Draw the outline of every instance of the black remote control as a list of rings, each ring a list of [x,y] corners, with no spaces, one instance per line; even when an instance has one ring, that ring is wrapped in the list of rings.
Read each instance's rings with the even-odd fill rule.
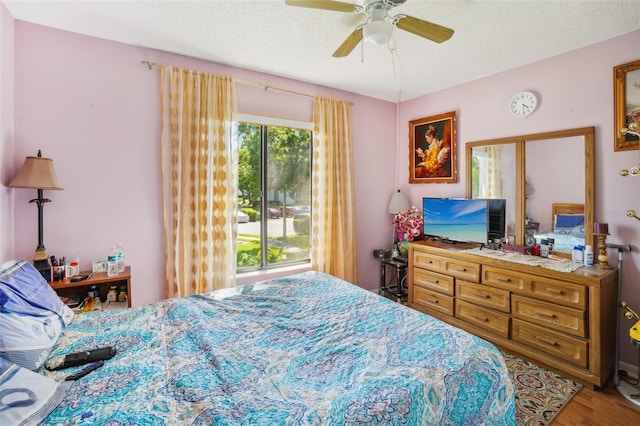
[[[53,358],[46,363],[46,368],[49,370],[57,370],[86,364],[97,361],[111,359],[116,353],[116,348],[111,346],[92,350],[74,353],[61,357]]]
[[[99,368],[104,364],[104,360],[99,360],[101,361],[94,362],[90,364],[86,367],[79,371],[73,374],[66,377],[64,381],[74,381],[79,379],[85,376],[91,372]]]
[[[77,275],[70,278],[70,281],[73,282],[77,282],[89,279],[90,277],[91,279],[92,274],[85,274],[81,275]]]

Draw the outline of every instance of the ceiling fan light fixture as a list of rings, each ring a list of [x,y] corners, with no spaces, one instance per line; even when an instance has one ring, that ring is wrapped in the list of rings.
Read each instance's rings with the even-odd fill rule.
[[[391,39],[393,29],[393,25],[385,20],[374,20],[366,24],[363,30],[365,40],[371,42],[372,44],[379,45],[387,44]]]

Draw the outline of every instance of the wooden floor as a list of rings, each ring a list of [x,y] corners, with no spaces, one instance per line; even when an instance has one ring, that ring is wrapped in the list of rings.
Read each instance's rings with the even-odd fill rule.
[[[640,406],[629,401],[618,392],[611,379],[606,386],[599,390],[592,390],[583,387],[555,417],[549,426],[640,426]],[[390,300],[397,301],[393,295],[386,295]]]
[[[640,425],[640,406],[629,401],[622,395],[618,391],[611,381],[605,387],[598,391],[582,388],[561,411],[548,426],[574,426],[578,425],[585,426],[623,426]]]

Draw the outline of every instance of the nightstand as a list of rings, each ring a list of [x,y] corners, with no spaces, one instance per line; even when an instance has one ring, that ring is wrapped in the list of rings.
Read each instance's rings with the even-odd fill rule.
[[[391,259],[380,259],[381,265],[379,289],[378,294],[383,295],[388,294],[396,298],[396,302],[401,303],[406,299],[407,295],[405,288],[403,288],[403,284],[406,279],[406,277],[408,262],[397,258]],[[392,273],[388,278],[387,269],[391,269]]]
[[[89,287],[94,285],[98,287],[103,309],[126,308],[131,307],[131,271],[130,266],[126,266],[125,271],[113,276],[108,276],[106,272],[93,273],[89,279],[76,282],[72,282],[69,277],[61,281],[50,281],[49,284],[56,292],[61,297],[74,295],[78,295],[82,298],[86,297],[88,293]],[[107,299],[107,295],[111,286],[116,286],[119,288],[126,285],[127,292],[127,302],[110,302],[106,308],[104,306]],[[90,272],[81,272],[81,274],[87,274]]]

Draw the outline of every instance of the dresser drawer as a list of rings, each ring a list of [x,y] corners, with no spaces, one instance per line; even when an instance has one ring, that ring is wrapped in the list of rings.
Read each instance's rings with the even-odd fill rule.
[[[586,341],[557,332],[545,327],[536,325],[514,318],[512,329],[512,339],[530,346],[583,368],[587,368],[588,364],[588,343]]]
[[[446,273],[451,275],[457,278],[476,283],[480,282],[480,265],[475,263],[456,260],[448,259],[446,263]]]
[[[511,305],[510,300],[510,291],[499,289],[480,284],[471,283],[459,280],[456,283],[456,297],[466,301],[508,313],[510,312]]]
[[[482,283],[511,291],[517,291],[521,292],[525,290],[526,284],[522,274],[514,271],[510,271],[490,266],[483,266],[482,271]]]
[[[453,316],[454,312],[454,308],[453,297],[449,296],[417,286],[413,287],[413,303],[448,315]]]
[[[507,315],[466,302],[456,298],[455,317],[497,334],[502,337],[507,338],[509,337],[509,325],[510,317]]]
[[[458,278],[473,282],[479,282],[480,276],[480,265],[475,263],[433,255],[416,250],[414,249],[413,266],[424,269],[446,274]]]
[[[582,310],[586,310],[587,302],[587,287],[538,276],[530,276],[531,281],[530,285],[531,293],[534,297],[552,302],[558,304]]]
[[[437,272],[446,272],[446,264],[447,258],[437,256],[417,250],[413,250],[413,266],[424,269]]]
[[[514,316],[539,325],[545,325],[551,328],[578,336],[586,338],[585,311],[578,310],[550,303],[516,295],[512,295],[512,311]]]
[[[430,271],[414,269],[413,282],[415,286],[418,286],[452,296],[454,293],[454,278],[450,276],[445,275]]]

